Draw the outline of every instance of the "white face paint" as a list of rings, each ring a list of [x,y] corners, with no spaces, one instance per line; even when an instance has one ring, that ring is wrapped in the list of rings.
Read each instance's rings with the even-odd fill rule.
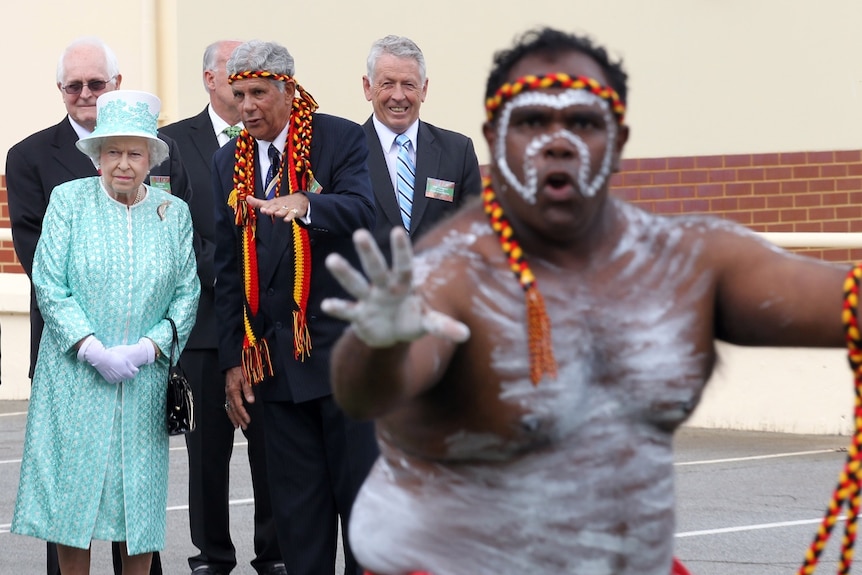
[[[611,173],[613,156],[617,134],[617,124],[607,101],[592,93],[581,89],[570,89],[557,94],[542,92],[525,92],[515,97],[503,107],[498,120],[499,133],[494,152],[496,162],[506,182],[513,188],[530,204],[534,204],[538,186],[538,174],[534,160],[548,144],[559,138],[565,139],[575,146],[580,157],[580,164],[577,181],[578,188],[584,197],[593,197],[605,183]],[[590,174],[590,155],[588,147],[582,138],[568,130],[559,130],[553,133],[539,136],[529,143],[525,151],[523,163],[524,182],[519,182],[506,161],[506,138],[510,123],[511,112],[517,108],[531,106],[542,106],[559,110],[576,105],[596,105],[601,108],[608,128],[608,140],[601,166],[595,175]]]

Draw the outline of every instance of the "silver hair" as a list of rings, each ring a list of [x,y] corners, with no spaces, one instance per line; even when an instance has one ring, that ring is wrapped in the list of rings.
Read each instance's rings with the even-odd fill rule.
[[[65,60],[71,50],[81,46],[92,46],[102,49],[104,53],[108,78],[113,78],[119,75],[119,64],[116,56],[109,46],[99,38],[94,36],[85,36],[75,40],[66,47],[62,53],[59,59],[56,72],[56,79],[57,83],[62,85],[64,81],[65,71]]]
[[[423,85],[426,78],[426,65],[423,53],[415,43],[407,37],[394,35],[389,35],[374,42],[367,58],[367,77],[373,82],[376,63],[380,56],[384,54],[388,54],[400,58],[406,58],[413,59],[419,65],[420,80]]]
[[[154,138],[146,138],[147,142],[149,160],[148,169],[151,170],[169,158],[169,147],[163,140]],[[107,136],[96,140],[94,145],[82,151],[88,156],[96,168],[100,169],[100,159],[102,147],[106,140],[116,136]]]
[[[147,142],[149,154],[149,168],[151,169],[167,160],[170,156],[169,147],[163,144],[163,141],[159,140],[148,139]]]
[[[202,63],[202,72],[210,71],[215,72],[217,71],[217,62],[220,49],[225,42],[232,42],[229,40],[219,40],[207,46],[204,51]],[[206,79],[202,76],[202,81],[206,90],[208,91],[206,83]]]
[[[274,42],[268,42],[257,40],[251,40],[240,45],[234,50],[226,65],[228,76],[245,71],[265,71],[276,74],[281,74],[293,77],[295,73],[294,59],[286,48]],[[283,92],[285,88],[284,82],[272,80]]]

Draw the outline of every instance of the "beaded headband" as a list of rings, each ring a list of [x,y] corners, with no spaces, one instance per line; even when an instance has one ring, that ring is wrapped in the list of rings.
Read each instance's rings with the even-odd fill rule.
[[[581,90],[586,90],[609,102],[611,108],[619,125],[623,124],[625,112],[625,106],[614,89],[604,86],[594,79],[582,76],[573,77],[563,73],[554,73],[541,76],[529,75],[519,78],[513,82],[505,84],[498,89],[493,96],[487,99],[485,104],[488,121],[493,120],[498,109],[507,101],[525,91],[558,88]]]
[[[260,78],[277,80],[285,82],[293,78],[290,75],[275,73],[267,71],[244,71],[242,72],[238,72],[229,76],[228,83],[232,84],[235,80]]]

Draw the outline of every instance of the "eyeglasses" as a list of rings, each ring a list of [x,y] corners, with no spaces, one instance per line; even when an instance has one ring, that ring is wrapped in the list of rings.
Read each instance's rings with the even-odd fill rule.
[[[100,80],[92,80],[86,83],[86,84],[79,82],[74,82],[61,87],[67,94],[74,95],[80,94],[82,92],[84,85],[86,85],[91,93],[97,93],[104,90],[109,82],[113,81],[117,77],[113,77],[106,81]]]

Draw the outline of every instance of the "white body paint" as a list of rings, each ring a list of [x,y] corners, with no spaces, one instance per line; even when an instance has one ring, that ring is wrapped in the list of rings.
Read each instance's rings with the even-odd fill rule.
[[[581,89],[570,89],[558,94],[528,91],[520,94],[504,105],[498,121],[500,132],[494,152],[495,161],[507,183],[514,189],[530,204],[534,204],[538,185],[537,169],[533,160],[547,144],[560,137],[571,142],[576,148],[580,157],[578,180],[579,191],[586,197],[593,197],[605,184],[611,173],[613,155],[617,133],[617,124],[607,101],[592,93]],[[590,157],[588,146],[582,139],[572,132],[565,130],[537,137],[528,146],[523,157],[525,181],[521,183],[511,170],[506,158],[506,139],[512,111],[520,107],[544,106],[556,109],[563,109],[576,105],[597,106],[602,109],[608,129],[608,141],[600,168],[594,176],[589,173]]]
[[[694,410],[715,361],[711,333],[698,318],[712,305],[713,277],[700,266],[705,238],[711,233],[749,233],[733,223],[701,218],[667,218],[647,214],[626,204],[610,199],[625,232],[577,273],[557,270],[538,258],[531,259],[552,322],[554,351],[559,365],[559,377],[533,386],[529,381],[523,293],[501,256],[489,262],[476,246],[496,239],[486,224],[474,223],[468,233],[451,235],[416,259],[414,285],[425,292],[446,289],[449,280],[437,265],[443,259],[459,258],[469,271],[476,320],[470,342],[483,337],[495,381],[472,381],[473,386],[497,389],[491,412],[513,414],[503,432],[483,428],[482,413],[473,414],[471,429],[455,429],[444,436],[445,455],[434,458],[399,445],[384,428],[379,428],[382,454],[355,502],[350,525],[351,544],[361,565],[380,575],[399,575],[419,570],[435,575],[493,574],[668,575],[673,552],[674,504],[672,441],[673,430]]]

